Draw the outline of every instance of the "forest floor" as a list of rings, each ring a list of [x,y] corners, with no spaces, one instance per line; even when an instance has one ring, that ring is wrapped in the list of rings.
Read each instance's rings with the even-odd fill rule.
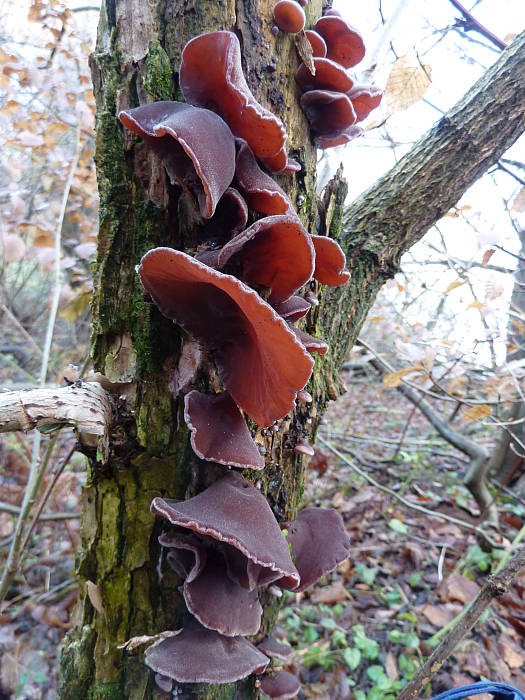
[[[343,375],[349,391],[329,410],[319,434],[318,447],[309,469],[304,504],[331,507],[341,512],[352,543],[351,558],[319,584],[302,594],[285,593],[278,631],[294,648],[294,667],[304,684],[299,697],[321,700],[393,700],[438,639],[440,631],[457,617],[501,560],[503,549],[488,547],[467,527],[411,509],[392,496],[392,491],[412,503],[466,523],[477,524],[475,504],[461,482],[467,465],[463,456],[439,439],[423,417],[394,389],[384,389],[375,375],[347,372]],[[70,626],[76,595],[73,573],[75,551],[79,543],[78,518],[41,522],[33,538],[23,575],[11,591],[8,605],[0,612],[0,699],[55,700],[60,641]],[[494,604],[427,689],[427,697],[458,685],[484,679],[505,681],[525,691],[525,574],[505,597]],[[20,506],[27,469],[28,442],[19,437],[0,447],[4,472],[0,481],[0,502]],[[77,512],[84,473],[81,455],[59,478],[46,512]],[[501,532],[488,531],[491,538],[506,546],[513,542],[525,522],[525,504],[510,493],[498,493]],[[13,515],[0,511],[0,547],[5,547],[12,531]],[[64,437],[56,449],[55,462],[71,448],[71,438]],[[478,426],[475,437],[482,442],[490,439]],[[370,478],[391,490],[389,494],[370,483]]]

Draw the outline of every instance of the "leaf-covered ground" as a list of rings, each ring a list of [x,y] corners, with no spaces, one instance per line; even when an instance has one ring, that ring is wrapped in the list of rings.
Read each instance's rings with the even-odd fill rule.
[[[314,588],[301,594],[285,593],[278,633],[294,647],[293,669],[299,673],[303,684],[300,697],[324,700],[393,700],[438,639],[440,631],[455,619],[500,561],[504,550],[488,546],[466,527],[407,508],[390,494],[378,489],[330,450],[330,445],[374,480],[413,503],[469,524],[477,523],[475,505],[461,482],[467,464],[462,455],[437,438],[423,417],[393,389],[384,389],[373,375],[345,373],[348,392],[330,409],[320,432],[317,453],[310,465],[305,504],[335,507],[342,515],[353,546],[350,560]],[[11,589],[8,603],[0,613],[0,698],[55,699],[60,642],[71,621],[76,595],[73,572],[75,550],[79,543],[78,520],[43,521],[35,531],[22,576]],[[505,598],[495,604],[434,680],[431,693],[483,678],[506,681],[525,691],[525,574]],[[27,443],[14,437],[4,442],[2,460],[5,468],[0,481],[0,501],[19,506],[27,473]],[[60,477],[45,513],[77,512],[84,466],[80,456]],[[513,495],[498,493],[501,532],[488,531],[491,540],[508,547],[523,527],[525,508]],[[0,542],[3,557],[12,531],[13,515],[0,511]],[[69,437],[57,446],[57,465],[72,445]],[[476,438],[488,444],[490,436],[477,427]]]

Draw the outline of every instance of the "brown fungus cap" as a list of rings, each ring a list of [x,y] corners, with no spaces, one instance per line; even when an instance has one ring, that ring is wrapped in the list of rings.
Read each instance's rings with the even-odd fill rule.
[[[174,533],[162,535],[159,539],[160,544],[169,548],[168,561],[172,567],[179,575],[182,568],[188,569],[188,555],[194,554],[194,566],[190,568],[183,585],[183,595],[189,611],[204,626],[227,636],[255,635],[260,628],[262,612],[257,593],[248,591],[228,577],[224,557],[217,551],[208,547],[195,536],[184,534]]]
[[[332,571],[349,556],[350,543],[344,527],[343,521],[339,513],[333,509],[317,508],[307,508],[300,511],[296,520],[281,525],[288,531],[287,539],[290,544],[295,563],[301,577],[300,585],[295,591],[303,591],[314,583],[322,576]],[[286,589],[286,584],[280,584]]]
[[[322,36],[313,30],[307,30],[305,34],[310,44],[313,53],[313,57],[323,58],[326,57],[327,51],[327,46],[325,41]]]
[[[344,145],[350,141],[363,135],[365,130],[359,126],[353,125],[344,130],[342,133],[329,135],[320,135],[315,137],[314,141],[317,147],[323,150],[334,147]]]
[[[239,188],[242,192],[249,206],[256,211],[269,216],[287,213],[293,211],[292,205],[287,195],[275,181],[259,167],[254,155],[247,143],[241,139],[236,139],[237,150],[235,176]]]
[[[260,687],[264,694],[273,700],[290,700],[296,697],[301,688],[301,684],[297,676],[286,671],[281,670],[272,675],[268,674],[262,677],[260,683]]]
[[[239,234],[223,247],[218,258],[218,267],[222,269],[231,258],[239,262],[242,268],[242,276],[244,281],[251,285],[265,287],[271,290],[268,300],[270,304],[280,303],[289,298],[312,277],[314,271],[315,255],[311,238],[302,225],[298,217],[294,214],[271,216],[259,220],[243,232]]]
[[[299,162],[288,156],[284,147],[274,156],[261,159],[266,168],[276,174],[282,175],[295,173],[301,171],[301,166]]]
[[[289,412],[293,407],[297,392],[305,386],[311,374],[313,362],[286,324],[258,294],[234,277],[220,273],[181,252],[168,248],[157,248],[145,254],[138,269],[143,286],[164,315],[183,327],[207,348],[214,360],[223,383],[236,403],[260,426],[269,426]]]
[[[281,31],[288,33],[298,33],[305,27],[305,13],[301,6],[294,0],[279,0],[275,5],[273,11],[273,15],[275,22]]]
[[[324,340],[312,336],[302,330],[290,325],[290,327],[298,339],[309,353],[317,353],[323,355],[327,353],[329,345]]]
[[[362,121],[367,118],[370,112],[378,107],[381,101],[383,94],[382,90],[374,86],[357,84],[347,94],[347,95],[351,101],[357,117],[358,122]]]
[[[315,262],[314,278],[319,282],[331,286],[340,286],[345,284],[350,278],[350,273],[346,268],[346,259],[344,253],[338,243],[334,240],[326,236],[320,236],[312,235],[311,237],[315,250],[316,255]]]
[[[264,468],[264,460],[252,438],[249,430],[243,417],[236,404],[227,392],[213,395],[207,395],[194,390],[186,395],[184,399],[184,418],[191,432],[190,440],[194,452],[202,459],[233,467],[260,470]]]
[[[125,127],[144,138],[159,154],[172,181],[185,182],[196,195],[203,218],[210,218],[213,214],[218,202],[232,181],[235,167],[235,147],[233,135],[224,121],[212,111],[177,102],[162,101],[119,112],[119,118]]]
[[[275,637],[267,637],[256,645],[258,649],[267,656],[273,659],[277,659],[287,664],[292,662],[294,654],[294,648],[290,645],[279,642]]]
[[[258,158],[265,159],[275,156],[283,149],[286,139],[286,132],[280,120],[256,101],[247,84],[242,69],[240,44],[236,35],[228,31],[216,31],[197,36],[188,42],[183,50],[179,78],[182,91],[187,102],[194,105],[211,108],[225,120],[234,134],[246,140]]]
[[[218,203],[212,218],[206,221],[199,234],[200,241],[213,242],[217,244],[222,244],[229,240],[235,235],[244,229],[248,220],[248,208],[244,199],[237,189],[229,186]]]
[[[196,496],[186,501],[175,501],[158,497],[153,500],[151,506],[152,512],[165,518],[171,523],[228,544],[238,550],[248,559],[284,579],[292,589],[299,584],[299,576],[292,562],[286,541],[282,535],[274,515],[264,496],[237,473],[230,472]]]
[[[155,672],[171,678],[180,683],[214,683],[221,684],[235,682],[254,673],[262,673],[270,660],[254,646],[242,637],[225,637],[216,632],[205,628],[195,621],[191,620],[186,623],[183,629],[178,635],[164,639],[148,648],[145,653],[145,663]]]
[[[300,87],[303,91],[318,90],[324,90],[347,93],[353,86],[354,81],[345,69],[333,61],[327,58],[312,58],[316,72],[314,76],[304,63],[300,65],[295,74],[295,78]]]
[[[358,64],[365,56],[365,48],[363,39],[360,33],[346,22],[341,16],[327,14],[319,19],[315,26],[315,30],[325,39],[328,48],[327,57],[338,63],[345,68],[349,68]]]
[[[291,296],[286,300],[274,306],[276,312],[290,323],[296,322],[306,315],[311,308],[310,303],[302,297],[298,296]]]
[[[317,135],[330,135],[340,133],[355,123],[357,118],[351,101],[346,95],[339,92],[324,90],[312,90],[303,94],[300,101],[302,107],[312,128]]]

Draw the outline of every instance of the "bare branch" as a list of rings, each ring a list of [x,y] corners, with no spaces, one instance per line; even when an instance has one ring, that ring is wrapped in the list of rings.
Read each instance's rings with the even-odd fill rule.
[[[487,581],[469,607],[450,632],[443,640],[420,669],[413,680],[406,686],[398,696],[397,700],[413,700],[420,697],[423,689],[426,685],[439,670],[452,653],[461,640],[469,633],[485,611],[495,599],[507,592],[514,578],[525,565],[525,546],[522,546],[515,554],[513,558],[495,575],[489,577]]]

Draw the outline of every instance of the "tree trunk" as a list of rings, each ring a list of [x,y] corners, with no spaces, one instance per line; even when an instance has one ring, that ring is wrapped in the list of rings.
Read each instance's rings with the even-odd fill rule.
[[[160,99],[181,99],[176,72],[184,44],[195,35],[218,28],[233,29],[241,39],[245,75],[254,94],[286,123],[290,147],[303,166],[299,178],[284,177],[280,183],[293,201],[303,201],[298,213],[310,230],[317,218],[315,187],[316,153],[308,138],[308,127],[298,104],[292,68],[298,63],[292,35],[272,35],[274,0],[253,0],[212,2],[109,0],[102,7],[96,51],[91,62],[97,106],[96,158],[100,198],[100,228],[93,303],[92,353],[96,370],[115,383],[133,382],[133,398],[121,401],[119,425],[112,437],[112,457],[104,469],[93,462],[83,496],[82,549],[77,560],[82,593],[77,626],[65,642],[62,658],[61,697],[68,700],[166,697],[156,687],[140,651],[130,655],[117,648],[132,637],[180,627],[184,606],[175,574],[162,569],[157,538],[161,527],[148,510],[153,497],[161,495],[182,499],[196,493],[225,470],[200,464],[190,448],[180,397],[174,398],[169,387],[183,339],[182,331],[158,312],[145,295],[134,268],[146,251],[161,244],[194,253],[193,217],[184,192],[170,185],[156,156],[122,128],[116,117],[121,109]],[[301,498],[303,478],[303,459],[292,451],[296,435],[310,433],[311,416],[318,409],[313,405],[298,411],[291,421],[284,421],[279,432],[266,431],[267,468],[257,475],[278,519],[294,517]],[[256,693],[252,679],[231,686],[191,688],[189,696],[201,698],[253,698]],[[260,637],[274,621],[277,608],[268,595]],[[321,15],[321,0],[311,0],[307,9],[310,21]],[[201,370],[199,388],[214,385],[214,374]],[[342,206],[347,188],[339,179],[338,206]],[[273,56],[279,56],[276,72],[269,68]],[[93,598],[99,594],[103,607]],[[321,395],[316,405],[326,402]]]
[[[507,430],[500,431],[491,462],[491,468],[497,476],[498,480],[505,485],[516,475],[523,463],[524,456],[520,447],[512,438],[514,434],[521,442],[525,442],[525,424],[523,420],[525,416],[525,403],[516,396],[516,400],[502,420],[515,421],[515,425],[510,425]],[[520,250],[518,264],[514,274],[514,285],[509,308],[508,335],[507,344],[509,349],[508,356],[509,363],[525,359],[525,330],[522,319],[525,313],[525,230],[521,230],[519,234],[520,242]],[[523,485],[521,476],[518,491],[523,492]]]
[[[131,637],[179,628],[184,606],[177,589],[180,580],[161,566],[157,536],[161,530],[148,509],[154,495],[186,499],[218,475],[197,460],[190,448],[179,399],[172,396],[169,386],[184,335],[147,300],[134,269],[144,252],[160,244],[194,252],[193,223],[184,193],[169,185],[158,159],[121,128],[116,116],[121,109],[151,100],[181,98],[175,75],[185,41],[199,33],[220,28],[232,29],[240,36],[246,79],[257,98],[281,117],[288,128],[290,153],[302,162],[302,172],[281,182],[308,228],[339,237],[346,189],[340,172],[330,184],[321,203],[315,197],[315,152],[309,140],[307,124],[299,108],[293,74],[297,60],[292,37],[272,34],[274,0],[221,0],[213,3],[196,0],[106,0],[102,7],[96,51],[91,62],[97,106],[96,160],[100,195],[100,228],[93,303],[92,353],[96,370],[117,384],[128,383],[126,394],[120,401],[118,423],[111,436],[111,458],[104,468],[93,459],[83,495],[82,547],[77,560],[81,591],[76,626],[64,643],[60,697],[66,700],[139,700],[163,697],[143,663],[141,650],[129,655],[117,648]],[[505,54],[508,60],[478,88],[475,105],[441,120],[426,148],[416,146],[415,161],[404,159],[391,175],[351,208],[345,238],[354,279],[345,291],[323,291],[324,304],[310,312],[307,329],[330,340],[330,353],[317,361],[309,388],[315,402],[301,406],[289,420],[282,421],[278,433],[264,434],[268,464],[260,481],[278,519],[293,517],[301,499],[304,474],[303,459],[292,452],[295,438],[313,431],[327,402],[341,393],[338,371],[348,346],[352,344],[381,284],[395,272],[399,257],[517,137],[525,125],[523,90],[525,61],[518,63],[524,36]],[[251,679],[230,686],[186,688],[187,697],[218,700],[256,698],[257,691]],[[264,599],[265,615],[261,635],[274,623],[277,605]],[[321,0],[311,0],[306,7],[310,26],[321,13]],[[215,384],[212,372],[201,371],[199,388]],[[498,127],[491,106],[495,99],[503,116]],[[279,57],[276,72],[270,67],[272,56]],[[500,82],[495,98],[492,81]],[[474,136],[461,140],[462,130]],[[521,88],[521,97],[509,94]]]

